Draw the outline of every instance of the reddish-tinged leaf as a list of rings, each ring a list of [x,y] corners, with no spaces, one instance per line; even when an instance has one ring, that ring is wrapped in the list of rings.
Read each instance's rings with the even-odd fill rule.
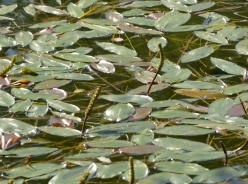
[[[52,116],[48,121],[48,124],[51,125],[61,127],[69,127],[73,128],[75,124],[75,122],[71,119],[59,117]]]
[[[237,104],[235,105],[228,110],[226,115],[231,116],[241,116],[246,115],[246,114],[241,104]],[[246,101],[244,104],[245,109],[248,104]]]
[[[17,133],[12,133],[10,134],[3,134],[1,137],[1,144],[2,150],[5,150],[10,148],[20,143],[18,141],[21,136]]]

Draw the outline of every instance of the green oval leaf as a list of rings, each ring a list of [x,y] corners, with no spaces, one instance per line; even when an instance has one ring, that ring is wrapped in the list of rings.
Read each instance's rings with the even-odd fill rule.
[[[73,113],[78,112],[81,110],[78,107],[72,104],[70,104],[57,100],[46,100],[49,106],[50,106],[60,111],[75,112]]]
[[[235,63],[227,61],[222,59],[216,58],[211,57],[211,62],[217,67],[223,71],[228,72],[226,73],[237,75],[242,75],[243,77],[245,69],[245,68],[239,66]]]
[[[121,140],[111,140],[97,139],[99,140],[95,140],[87,142],[86,144],[91,147],[106,148],[118,148],[127,146],[131,146],[134,145],[130,142]]]
[[[0,90],[0,106],[3,106],[8,107],[14,104],[15,102],[15,100],[13,96],[6,92],[2,90]]]
[[[198,175],[204,173],[208,171],[208,169],[197,164],[187,163],[178,162],[174,161],[170,161],[172,162],[163,162],[155,163],[155,166],[156,170],[171,172],[186,174],[193,175]]]
[[[114,121],[118,122],[126,119],[133,115],[135,112],[135,111],[134,107],[130,104],[116,104],[118,105],[114,105],[108,108],[104,113],[105,118],[109,121]]]
[[[34,36],[33,35],[31,32],[27,31],[22,31],[18,32],[15,36],[15,38],[18,43],[23,46],[23,47],[27,45],[32,41]]]
[[[190,125],[182,125],[178,126],[167,126],[163,128],[155,130],[154,133],[155,133],[173,136],[193,136],[209,134],[213,133],[216,131],[209,129],[200,128]]]
[[[8,118],[0,118],[0,125],[1,123],[0,130],[1,132],[10,133],[16,133],[23,134],[25,135],[30,134],[35,132],[35,127],[19,120]]]
[[[117,45],[112,43],[106,42],[96,42],[96,44],[105,50],[106,50],[113,53],[118,54],[116,55],[132,56],[134,57],[138,55],[137,54],[135,50],[132,50],[126,47]]]
[[[42,126],[37,128],[39,129],[39,130],[46,133],[57,136],[66,137],[71,137],[78,136],[82,135],[81,131],[75,130],[76,129],[66,128],[59,127],[47,126]]]
[[[26,165],[19,167],[14,168],[8,171],[7,172],[8,175],[7,178],[16,178],[18,177],[31,178],[42,175],[47,174],[60,169],[64,168],[65,167],[61,164],[53,163],[38,163],[30,165]]]
[[[235,47],[235,51],[236,50],[238,54],[248,55],[248,39],[244,39],[246,40],[242,40],[237,43]]]
[[[216,150],[212,147],[204,143],[192,141],[184,139],[172,138],[166,137],[168,138],[157,138],[153,140],[153,142],[154,144],[165,148],[170,150],[174,150],[181,149],[191,151],[200,151],[198,150],[205,151],[212,151]]]
[[[208,56],[214,52],[214,49],[210,46],[205,46],[203,47],[202,47],[192,50],[188,52],[182,56],[181,61],[182,63],[186,63],[199,60]]]
[[[34,89],[36,90],[45,89],[55,88],[63,86],[71,82],[70,80],[60,80],[50,79],[52,80],[47,80],[39,83],[35,85]]]
[[[142,104],[147,103],[153,101],[153,99],[151,97],[143,95],[136,95],[124,94],[122,95],[101,95],[100,97],[107,100],[121,103],[129,103],[134,102],[132,103]]]

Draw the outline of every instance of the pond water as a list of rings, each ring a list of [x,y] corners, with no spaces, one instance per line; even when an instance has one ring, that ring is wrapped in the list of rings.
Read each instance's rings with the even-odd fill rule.
[[[1,147],[2,163],[0,167],[2,174],[0,184],[15,180],[14,183],[77,183],[85,178],[86,183],[136,183],[142,184],[151,183],[247,183],[247,158],[246,143],[248,131],[247,108],[248,93],[247,76],[248,35],[247,20],[247,3],[240,1],[201,1],[191,0],[115,1],[82,0],[76,1],[16,1],[0,1],[0,19],[1,25],[0,34],[0,86],[0,113]],[[148,93],[150,83],[154,84]]]

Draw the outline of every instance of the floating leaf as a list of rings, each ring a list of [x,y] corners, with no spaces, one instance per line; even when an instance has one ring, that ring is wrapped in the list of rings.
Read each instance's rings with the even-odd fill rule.
[[[198,113],[194,113],[185,111],[173,110],[166,110],[162,111],[158,111],[151,113],[151,116],[157,118],[169,118],[167,119],[172,118],[196,118],[200,115]]]
[[[6,37],[1,34],[0,35],[0,47],[11,47],[17,45],[17,41],[14,39],[10,37]]]
[[[141,7],[151,7],[158,6],[160,5],[160,1],[135,1],[130,4],[125,5],[127,6],[123,6],[127,8],[128,7],[136,8]]]
[[[215,131],[208,129],[199,128],[194,126],[188,125],[182,125],[178,126],[167,126],[163,128],[155,130],[154,133],[162,134],[166,135],[181,136],[191,136],[202,135],[214,133]]]
[[[67,6],[67,10],[68,12],[72,17],[79,18],[84,14],[84,12],[79,5],[74,5],[76,4],[69,2],[71,3]]]
[[[117,12],[111,11],[109,11],[105,13],[105,18],[108,20],[115,22],[120,22],[118,21],[122,22],[123,20],[123,15]]]
[[[63,113],[59,112],[52,111],[53,115],[55,115],[59,117],[67,118],[78,122],[82,121],[81,118],[77,117],[76,116]]]
[[[136,62],[141,61],[141,59],[137,57],[130,56],[124,55],[123,55],[107,54],[103,55],[96,55],[95,57],[99,59],[105,60],[111,62]]]
[[[131,142],[135,143],[137,145],[144,145],[150,142],[154,139],[154,134],[152,130],[150,129],[144,129],[143,131],[136,135],[133,135],[131,139]]]
[[[108,140],[100,139],[98,140],[88,141],[86,144],[91,147],[109,148],[118,148],[127,146],[131,146],[134,145],[130,142],[121,140]]]
[[[67,23],[63,23],[65,24],[60,25],[53,29],[54,32],[59,32],[57,33],[66,32],[71,32],[78,29],[82,27],[80,24]],[[66,45],[72,45],[72,43],[75,43],[79,38],[79,36],[78,35],[74,35],[74,38],[72,34],[64,34],[60,36],[59,39],[60,44],[56,44],[60,47],[63,47],[63,41],[65,41],[69,43],[71,43]],[[64,46],[66,46],[65,43]],[[71,37],[71,41],[70,39]]]
[[[46,53],[54,50],[54,47],[43,41],[39,40],[33,40],[29,45],[32,50],[38,52]]]
[[[215,151],[205,152],[198,150],[200,151],[186,152],[188,153],[179,154],[174,156],[173,159],[189,162],[199,162],[210,161],[220,159],[224,159],[225,157],[223,151]],[[230,152],[229,150],[227,154],[230,156],[229,154],[231,154],[231,150]]]
[[[28,110],[27,112],[26,110],[26,115],[29,117],[38,117],[43,116],[47,113],[48,109],[48,106],[47,105],[39,104],[32,104]]]
[[[226,115],[231,116],[241,116],[246,115],[246,111],[245,113],[243,106],[240,104],[235,104],[237,105],[233,105],[230,109],[230,106],[228,110],[226,113]],[[244,103],[245,109],[248,104],[246,103]]]
[[[137,146],[131,146],[119,148],[118,151],[123,154],[130,155],[144,155],[149,154],[162,150],[162,148],[158,146],[154,145],[141,145]]]
[[[0,106],[3,106],[8,107],[14,104],[15,102],[15,100],[13,96],[6,92],[2,90],[0,90]]]
[[[35,85],[34,89],[36,90],[43,89],[48,89],[60,87],[65,85],[71,82],[70,80],[58,80],[50,79],[52,80],[47,80],[39,83]]]
[[[10,109],[10,111],[15,113],[16,112],[21,112],[25,111],[24,112],[28,110],[32,104],[31,100],[29,99],[27,99],[27,100],[15,103]]]
[[[0,121],[1,126],[0,129],[1,132],[10,133],[17,133],[26,135],[27,134],[32,133],[33,130],[34,132],[35,127],[19,120],[12,119],[10,118],[1,118]]]
[[[223,98],[218,100],[217,100],[211,103],[209,107],[208,112],[210,114],[216,114],[225,115],[230,108],[235,105],[234,101],[232,99],[228,98]]]
[[[181,61],[182,63],[186,63],[199,60],[208,56],[214,52],[214,49],[210,46],[205,46],[203,47],[202,47],[192,50],[188,52],[182,56]]]
[[[196,88],[201,89],[221,89],[224,87],[221,85],[219,85],[207,82],[197,81],[184,81],[183,83],[175,84],[171,85],[174,87],[179,88],[194,88],[198,89]]]
[[[166,46],[168,42],[167,42],[166,38],[162,37],[155,37],[151,39],[150,39],[147,44],[148,48],[152,51],[154,52],[158,52],[159,50],[159,49],[158,45],[161,44],[162,48]]]
[[[70,183],[75,183],[79,182],[82,177],[83,174],[87,172],[89,172],[89,174],[88,178],[91,178],[95,173],[97,169],[97,167],[95,163],[91,163],[93,164],[87,164],[83,166],[76,167],[71,169],[67,169],[61,172],[60,172],[52,178],[49,182],[49,184],[53,184]]]
[[[155,108],[168,107],[178,105],[182,102],[184,102],[188,103],[196,101],[196,99],[182,99],[180,100],[170,100],[156,101],[147,103],[142,105],[142,107],[150,107]]]
[[[155,163],[155,166],[156,170],[171,172],[187,174],[192,175],[198,175],[204,173],[208,171],[208,169],[197,164],[187,163],[178,162],[174,161],[170,161],[172,162],[161,162]]]
[[[98,61],[95,57],[91,56],[78,53],[55,53],[54,55],[55,57],[59,57],[59,58],[72,61],[77,62],[96,62]]]
[[[149,156],[149,157],[148,161],[153,162],[165,161],[169,161],[173,160],[174,156],[183,154],[186,151],[182,150],[173,150],[163,149],[163,150],[156,152]]]
[[[104,113],[105,118],[109,121],[114,121],[118,122],[126,119],[133,115],[135,112],[135,111],[134,107],[130,104],[116,104],[118,105],[114,105],[108,108]]]
[[[41,126],[37,128],[39,129],[39,130],[46,133],[53,135],[64,137],[69,137],[80,136],[82,134],[81,131],[75,130],[76,129],[66,128],[59,127],[47,126]]]
[[[198,150],[205,151],[212,151],[216,150],[212,147],[204,143],[192,141],[184,139],[172,138],[166,137],[168,138],[157,138],[153,140],[153,142],[154,144],[165,148],[165,149],[174,150],[182,149],[190,151],[200,151]]]
[[[135,95],[142,94],[146,94],[147,91],[149,87],[148,85],[145,85],[141,86],[137,88],[131,90],[126,93],[128,94]],[[169,87],[169,84],[165,83],[158,83],[160,84],[152,85],[151,91],[150,89],[150,93],[163,90],[164,89]]]
[[[101,95],[100,97],[107,100],[121,103],[129,103],[134,102],[132,103],[142,104],[147,103],[152,101],[154,100],[150,97],[143,95],[135,95],[125,94],[123,95]]]
[[[46,100],[49,106],[50,106],[60,111],[75,112],[73,113],[78,112],[81,110],[76,106],[68,103],[67,103],[57,100]]]
[[[178,12],[180,11],[173,10],[172,12],[166,13],[161,17],[156,20],[154,24],[155,28],[157,28],[159,30],[164,30],[162,29],[175,26],[179,26],[185,23],[190,19],[191,15],[192,14],[182,13]]]
[[[132,50],[126,47],[117,45],[112,43],[104,42],[96,42],[96,44],[105,50],[106,50],[113,53],[120,55],[124,55],[131,56],[135,57],[137,54],[135,50]]]
[[[215,5],[215,2],[203,2],[195,4],[194,4],[188,7],[188,11],[191,12],[195,12],[204,10],[209,8]]]
[[[90,158],[95,158],[101,156],[103,156],[111,154],[112,150],[113,149],[109,149],[95,148],[88,148],[88,149],[83,151],[83,153],[72,155],[70,155],[64,158],[68,161],[75,160],[82,160]]]
[[[125,23],[126,22],[138,25],[148,26],[152,27],[154,26],[154,22],[156,22],[152,19],[144,17],[130,17],[132,18],[124,19]]]
[[[97,63],[91,63],[91,66],[95,69],[104,73],[114,73],[115,71],[115,66],[111,63],[107,61],[103,60],[100,60],[99,63],[95,64]]]
[[[141,161],[137,160],[134,160],[134,166],[135,180],[137,180],[141,178],[143,178],[147,176],[149,172],[149,170],[146,164]],[[130,172],[131,171],[127,170],[123,173],[122,174],[123,179],[129,181],[130,183]]]
[[[62,100],[66,98],[67,96],[67,92],[65,90],[56,88],[52,88],[54,89],[48,89],[40,90],[39,93],[48,94],[57,95],[59,100]]]
[[[8,155],[8,157],[21,158],[28,156],[34,156],[38,157],[39,156],[46,155],[53,152],[57,150],[57,148],[40,147],[40,146],[38,147],[32,147],[18,148],[10,150],[2,150],[0,151],[0,155]]]
[[[178,70],[173,70],[169,72],[164,74],[161,76],[161,80],[168,83],[174,83],[186,80],[191,74],[191,71],[188,69],[182,69]]]
[[[247,174],[247,166],[243,165],[237,165],[235,166],[227,166],[210,170],[206,172],[202,173],[201,173],[193,179],[193,183],[215,183],[227,180],[233,178],[239,177]]]
[[[248,46],[248,39],[243,40],[239,41],[235,47],[235,51],[236,50],[238,54],[248,55],[248,48],[247,50]]]
[[[36,164],[32,164],[32,166],[28,165],[20,166],[22,167],[17,167],[12,169],[7,172],[8,176],[7,178],[15,178],[19,177],[30,178],[42,175],[47,174],[60,169],[64,168],[65,167],[61,164],[53,163],[34,163]]]
[[[56,79],[65,79],[80,80],[78,81],[82,80],[89,81],[94,79],[93,77],[87,74],[75,73],[69,73],[67,74],[54,74],[56,75]]]
[[[224,91],[223,94],[231,95],[234,94],[247,90],[248,90],[248,84],[246,83],[242,84],[239,84],[227,87]]]
[[[146,34],[159,35],[163,34],[162,32],[151,29],[147,29],[140,27],[132,26],[123,24],[119,24],[118,27],[120,29],[125,32],[129,32],[139,34]]]
[[[112,178],[119,175],[121,173],[126,171],[128,167],[128,162],[116,162],[118,163],[114,163],[109,165],[102,165],[98,164],[98,169],[96,175],[97,178],[106,179]]]
[[[195,31],[195,35],[200,38],[208,41],[220,44],[227,44],[228,42],[225,38],[217,34],[213,33],[211,33],[203,31]]]
[[[223,71],[224,71],[230,74],[239,75],[244,75],[244,73],[245,69],[239,66],[235,63],[227,61],[222,59],[216,58],[211,57],[211,62],[217,67]]]
[[[154,122],[148,121],[136,121],[138,122],[122,123],[118,123],[114,124],[97,126],[92,128],[88,129],[87,133],[89,133],[89,135],[101,136],[118,135],[122,135],[128,133],[134,133],[142,131],[147,128],[152,129],[153,129],[157,126],[156,125]]]
[[[34,9],[35,8],[44,12],[53,14],[58,15],[68,15],[68,12],[66,11],[55,8],[49,6],[41,5],[34,5]]]
[[[200,24],[201,25],[186,25],[171,27],[165,28],[161,31],[166,32],[184,32],[193,31],[205,29],[209,27],[208,25],[204,25]]]
[[[59,37],[59,38],[54,44],[55,47],[66,47],[72,45],[78,41],[79,40],[79,36],[77,35],[63,35]],[[69,24],[68,26],[70,26]]]
[[[138,70],[136,70],[135,74],[135,78],[139,81],[143,83],[147,83],[152,82],[154,77],[155,77],[156,74],[152,72],[148,71]],[[153,81],[158,83],[161,82],[161,76],[159,75],[157,75],[156,79]]]
[[[139,107],[141,108],[136,108],[135,110],[135,114],[133,116],[130,120],[131,121],[137,121],[145,118],[152,112],[152,108],[146,107]]]
[[[0,15],[3,15],[11,12],[17,8],[17,4],[11,4],[13,5],[4,6],[0,8]]]
[[[167,172],[160,172],[162,173],[157,173],[150,175],[149,176],[142,179],[137,182],[140,184],[152,184],[150,183],[157,184],[170,183],[171,174]],[[185,180],[184,181],[185,183]]]
[[[32,41],[34,36],[33,35],[31,32],[25,31],[22,31],[18,32],[15,36],[15,38],[18,43],[23,46],[23,47],[27,45]]]
[[[211,90],[201,90],[194,88],[192,89],[176,89],[175,92],[179,94],[195,98],[206,99],[217,99],[226,97],[227,96],[217,91]]]
[[[1,139],[1,144],[0,142],[2,150],[5,150],[17,145],[18,143],[19,145],[19,139],[21,136],[17,133],[12,133],[8,134],[4,133],[4,135],[2,132]]]
[[[91,6],[99,0],[79,0],[77,3],[80,8],[84,9],[90,6]]]
[[[72,119],[59,117],[52,116],[48,121],[48,125],[60,127],[64,127],[73,128],[75,124],[75,123]]]

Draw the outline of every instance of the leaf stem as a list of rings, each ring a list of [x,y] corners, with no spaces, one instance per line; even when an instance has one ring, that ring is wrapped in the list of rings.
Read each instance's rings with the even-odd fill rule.
[[[148,89],[146,93],[148,95],[155,80],[158,74],[162,68],[164,63],[164,56],[162,46],[160,43],[158,46],[160,50],[160,60],[158,66],[157,71],[151,83],[150,84]]]

